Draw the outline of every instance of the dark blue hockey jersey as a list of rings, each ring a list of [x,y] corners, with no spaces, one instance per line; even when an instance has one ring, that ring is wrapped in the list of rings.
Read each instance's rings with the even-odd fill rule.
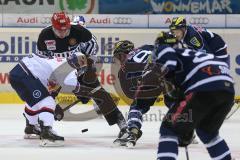
[[[188,46],[186,47],[194,50],[201,51],[207,53],[211,53],[218,57],[219,58],[221,58],[221,60],[226,62],[229,63],[229,56],[227,53],[227,46],[223,40],[219,35],[208,30],[207,29],[196,26],[189,25],[188,24],[186,33],[182,42],[184,44]]]
[[[187,93],[193,91],[203,91],[224,90],[233,91],[233,80],[229,73],[229,68],[228,64],[215,57],[213,54],[209,54],[198,51],[199,52],[188,49],[174,49],[166,45],[161,45],[153,55],[154,62],[162,64],[162,68],[167,70],[165,77],[170,79],[174,79],[174,85],[181,88],[184,93]]]
[[[128,68],[127,69],[128,74],[126,75],[128,78],[131,77],[138,77],[142,75],[144,68],[147,63],[149,56],[151,55],[154,48],[154,46],[152,45],[144,45],[136,49],[129,53],[129,56],[125,64]],[[131,69],[130,67],[131,65]]]
[[[146,63],[147,65],[148,58],[151,54],[152,56],[152,51],[154,48],[154,46],[150,45],[145,45],[136,49],[135,49],[129,53],[129,56],[125,63],[123,68],[120,69],[118,73],[118,76],[122,90],[128,98],[133,99],[134,99],[135,95],[135,91],[137,90],[138,82],[138,80],[140,80],[144,70]]]
[[[147,63],[147,62],[149,55],[151,55],[154,48],[154,46],[152,45],[144,45],[136,49],[129,53],[130,55],[127,61],[127,63]]]

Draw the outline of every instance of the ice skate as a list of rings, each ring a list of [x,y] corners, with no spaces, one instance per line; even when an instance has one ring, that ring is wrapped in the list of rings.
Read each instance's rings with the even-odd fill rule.
[[[51,126],[42,126],[41,124],[41,130],[42,130],[40,135],[41,143],[40,141],[40,146],[45,147],[50,147],[63,146],[64,144],[64,137],[59,136],[53,131]]]
[[[122,143],[122,139],[127,138],[129,136],[129,132],[127,128],[122,128],[124,129],[121,129],[118,135],[118,137],[115,141],[114,139],[114,143],[113,141],[114,145],[119,146],[124,146],[124,143]]]
[[[30,124],[29,123],[28,119],[26,118],[24,114],[23,114],[26,120],[26,126],[24,130],[25,136],[24,134],[24,139],[38,139],[40,138],[40,134],[41,130],[39,124],[32,125]]]
[[[132,128],[130,129],[124,128],[126,129],[122,129],[119,134],[118,138],[113,142],[116,146],[125,146],[129,148],[131,148],[135,146],[137,141],[141,136],[142,135],[142,131],[136,128]]]
[[[40,128],[38,124],[36,125],[32,125],[28,124],[25,128],[24,133],[25,131],[24,139],[39,139],[40,137],[40,132],[41,132]]]

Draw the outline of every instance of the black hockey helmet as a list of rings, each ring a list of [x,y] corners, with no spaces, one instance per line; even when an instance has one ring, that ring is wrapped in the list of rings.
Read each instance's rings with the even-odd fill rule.
[[[133,42],[127,40],[123,40],[121,41],[120,41],[116,43],[115,44],[113,54],[113,56],[117,58],[118,59],[120,58],[121,54],[127,54],[134,49],[134,45]]]
[[[172,46],[178,43],[176,36],[170,32],[165,32],[163,31],[159,33],[158,36],[155,41],[155,46],[160,45],[167,44],[171,46]]]
[[[186,21],[187,20],[183,17],[182,16],[178,17],[174,17],[172,20],[171,25],[170,23],[169,29],[172,30],[184,28],[187,26]]]

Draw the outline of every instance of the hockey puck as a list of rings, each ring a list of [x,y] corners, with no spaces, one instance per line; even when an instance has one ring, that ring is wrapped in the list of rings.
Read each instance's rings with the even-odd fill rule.
[[[83,133],[88,131],[87,127],[86,129],[83,129],[82,132]]]

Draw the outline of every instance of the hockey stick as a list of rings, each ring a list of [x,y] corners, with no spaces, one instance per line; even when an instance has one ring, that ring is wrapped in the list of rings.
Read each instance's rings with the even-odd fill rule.
[[[64,112],[71,108],[78,103],[82,101],[78,99],[77,100],[70,104],[64,108],[63,107],[63,112]],[[121,99],[117,97],[112,94],[109,95],[112,97],[115,104],[118,105],[118,104],[120,100]],[[95,89],[91,91],[91,94],[95,92],[101,88],[102,87],[96,87]],[[96,112],[98,112],[98,114],[102,114],[100,113],[99,113],[100,112],[96,109],[95,108]]]
[[[63,112],[64,112],[71,108],[78,103],[82,101],[79,99],[77,99],[77,100],[70,104],[61,110],[63,110]],[[95,88],[89,93],[91,94],[95,93],[97,91],[102,87],[100,86]]]
[[[56,108],[54,115],[55,120],[58,120],[59,121],[63,119],[64,115],[64,112],[66,112],[65,114],[72,113],[68,110],[80,102],[82,101],[79,99],[77,99],[77,100],[73,102],[65,107],[61,107],[59,104],[58,106],[60,106]],[[86,114],[91,113],[91,115],[93,115],[92,113],[95,113],[94,116],[95,119],[97,115],[98,116],[102,114],[99,108],[95,102],[93,100],[93,107],[94,109],[90,111],[82,113],[81,114]],[[114,103],[117,105],[120,99],[113,95],[109,95],[113,98]],[[99,86],[97,87],[92,90],[91,90],[89,95],[94,93],[101,89],[101,86]],[[88,116],[89,119],[89,116],[91,117],[93,117],[89,115]],[[81,113],[77,114],[79,115]],[[86,121],[86,116],[85,119]]]
[[[70,104],[66,107],[63,109],[63,112],[67,111],[69,109],[78,103],[81,102],[78,98],[77,100]]]
[[[189,147],[185,146],[185,151],[187,160],[191,160],[189,158],[188,148]]]
[[[59,121],[63,119],[64,115],[65,110],[66,111],[81,101],[79,100],[77,100],[75,101],[64,108],[62,108],[58,103],[54,112],[54,119]]]
[[[233,114],[237,112],[236,111],[240,108],[240,104],[238,101],[237,103],[233,103],[235,104],[233,105],[231,110],[226,117],[225,120],[227,120],[231,117],[232,117]]]

